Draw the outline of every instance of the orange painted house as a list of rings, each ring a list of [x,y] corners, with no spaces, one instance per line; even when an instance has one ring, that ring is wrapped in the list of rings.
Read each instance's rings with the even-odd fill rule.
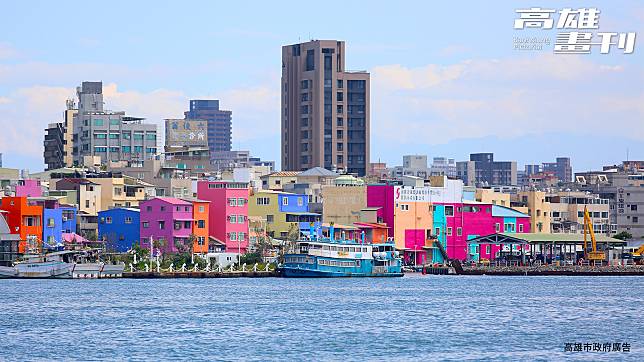
[[[193,226],[193,233],[196,238],[193,245],[193,253],[204,254],[208,252],[209,228],[209,201],[194,199],[188,199],[193,205],[193,217],[194,221]]]
[[[36,252],[40,250],[42,246],[42,236],[43,232],[42,225],[43,206],[29,205],[27,197],[5,197],[1,199],[0,210],[6,211],[5,217],[11,233],[20,235],[19,249],[19,253]],[[28,239],[35,239],[35,243],[28,245]]]

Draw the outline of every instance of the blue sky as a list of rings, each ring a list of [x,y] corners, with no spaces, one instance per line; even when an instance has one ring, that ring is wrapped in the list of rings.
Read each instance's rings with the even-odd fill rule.
[[[106,88],[106,106],[162,124],[163,118],[181,117],[189,98],[218,97],[223,108],[232,109],[234,148],[249,149],[256,155],[279,161],[279,88],[281,46],[311,39],[339,39],[347,41],[347,68],[372,72],[372,159],[400,165],[402,154],[417,153],[466,159],[471,152],[495,152],[497,159],[517,159],[520,164],[552,161],[556,156],[570,156],[577,171],[621,161],[629,148],[630,159],[644,159],[644,39],[637,39],[635,54],[625,55],[615,48],[607,55],[553,55],[551,51],[513,51],[512,37],[534,35],[555,39],[556,30],[514,31],[515,9],[539,6],[557,9],[595,6],[601,10],[599,31],[634,32],[644,38],[644,4],[632,1],[558,2],[539,1],[501,2],[327,1],[309,9],[302,1],[263,2],[163,1],[58,2],[32,1],[4,3],[0,24],[0,146],[6,166],[42,170],[42,141],[46,124],[60,120],[66,98],[74,96],[74,87],[84,80],[102,80]]]

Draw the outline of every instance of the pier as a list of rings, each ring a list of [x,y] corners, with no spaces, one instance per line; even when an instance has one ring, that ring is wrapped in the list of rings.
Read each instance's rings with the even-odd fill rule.
[[[147,272],[143,271],[139,272],[138,271],[132,272],[123,272],[122,278],[145,279],[172,278],[242,278],[240,277],[249,278],[256,278],[277,277],[281,276],[278,270],[271,270],[269,271],[232,271],[220,272],[190,271],[182,272],[178,271],[172,272]]]

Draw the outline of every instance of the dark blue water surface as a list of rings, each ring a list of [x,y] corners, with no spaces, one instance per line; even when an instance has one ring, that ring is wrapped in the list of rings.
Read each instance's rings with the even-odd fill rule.
[[[644,344],[644,277],[503,277],[411,276],[400,278],[364,279],[319,279],[311,280],[268,278],[261,279],[63,280],[0,280],[0,360],[342,360],[550,360],[563,358],[585,360],[643,360]],[[630,343],[631,352],[563,352],[565,343]]]

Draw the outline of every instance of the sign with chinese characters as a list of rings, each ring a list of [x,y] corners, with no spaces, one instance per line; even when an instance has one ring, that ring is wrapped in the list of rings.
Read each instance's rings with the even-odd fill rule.
[[[207,146],[207,121],[203,120],[166,119],[165,123],[166,129],[166,145],[183,146]]]
[[[565,8],[558,11],[554,9],[546,9],[538,7],[533,7],[528,9],[517,9],[518,18],[514,19],[514,29],[518,30],[531,29],[539,29],[546,30],[555,28],[562,31],[557,33],[554,44],[554,54],[590,54],[594,47],[599,47],[599,54],[608,54],[613,47],[623,50],[623,54],[632,54],[635,48],[636,32],[599,32],[599,20],[601,11],[596,8],[581,8],[577,9]],[[515,50],[542,50],[545,45],[551,45],[550,39],[542,37],[515,37],[513,42]]]
[[[394,198],[395,202],[417,202],[440,203],[457,203],[462,202],[463,186],[461,182],[448,182],[446,187],[433,187],[429,186],[419,187],[414,187],[398,186],[394,187]]]

